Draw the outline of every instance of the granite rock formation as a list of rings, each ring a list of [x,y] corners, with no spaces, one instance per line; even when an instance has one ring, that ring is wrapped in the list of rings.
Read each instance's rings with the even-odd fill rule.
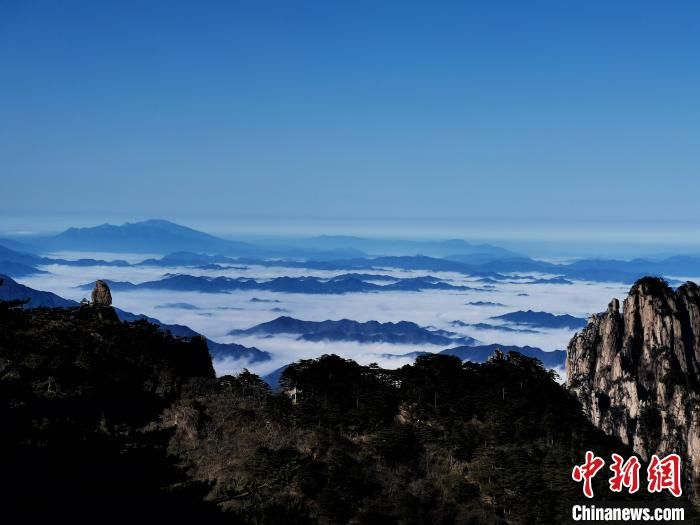
[[[652,454],[664,455],[675,452],[684,459],[684,473],[688,488],[697,496],[700,479],[700,289],[695,283],[687,282],[674,291],[662,279],[645,277],[634,284],[624,302],[622,313],[617,298],[611,301],[606,312],[592,316],[585,328],[574,336],[568,346],[567,365],[567,385],[578,396],[589,419],[606,433],[617,436],[647,461]]]
[[[111,306],[112,302],[111,292],[107,283],[102,280],[96,280],[95,287],[92,292],[92,303],[97,306]]]

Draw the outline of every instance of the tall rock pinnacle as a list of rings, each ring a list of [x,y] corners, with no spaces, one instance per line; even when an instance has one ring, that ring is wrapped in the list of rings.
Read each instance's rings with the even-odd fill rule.
[[[112,302],[111,292],[107,283],[101,280],[96,280],[95,287],[92,292],[92,303],[97,306],[111,306]]]
[[[624,302],[622,314],[617,298],[611,301],[605,313],[593,315],[587,326],[570,341],[567,356],[567,385],[579,398],[589,419],[606,433],[618,436],[646,461],[653,454],[665,455],[676,452],[684,459],[686,480],[700,482],[700,288],[690,281],[674,291],[661,279],[646,277],[634,284]]]

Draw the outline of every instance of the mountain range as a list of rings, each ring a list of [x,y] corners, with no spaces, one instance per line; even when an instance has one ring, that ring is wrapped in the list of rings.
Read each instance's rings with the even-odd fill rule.
[[[479,278],[484,282],[518,282],[524,284],[571,284],[573,280],[632,283],[647,274],[672,276],[683,275],[700,275],[700,257],[672,257],[657,261],[637,259],[632,261],[584,260],[567,264],[557,264],[524,257],[501,259],[478,264],[470,264],[455,260],[418,255],[339,258],[332,260],[278,258],[270,260],[252,257],[232,258],[220,255],[208,257],[208,263],[236,265],[252,265],[334,271],[353,271],[393,269],[433,272],[446,271]],[[188,254],[180,252],[177,258],[166,256],[160,259],[149,259],[140,264],[160,266],[177,265],[196,266],[203,264],[202,254]],[[527,274],[540,272],[554,276],[544,278]],[[516,279],[508,273],[524,274]]]
[[[469,327],[481,330],[492,330],[513,333],[531,333],[529,334],[539,333],[539,331],[528,328],[515,328],[510,326],[485,323],[466,323],[459,320],[455,320],[450,323],[452,327]]]
[[[353,256],[422,254],[438,257],[450,256],[474,264],[518,256],[515,252],[488,244],[472,244],[460,239],[444,240],[446,241],[379,239],[344,236],[324,236],[290,239],[259,238],[250,243],[225,239],[161,219],[152,219],[144,221],[118,225],[104,224],[92,227],[70,228],[56,235],[28,237],[24,239],[24,245],[46,251],[93,251],[139,253],[167,253],[172,251],[187,250],[241,256],[278,256],[283,255],[335,258]]]
[[[512,324],[538,328],[554,328],[579,329],[586,326],[587,320],[583,318],[578,318],[567,314],[561,315],[556,315],[546,312],[529,310],[525,311],[522,310],[491,317],[491,319],[505,321]]]
[[[478,264],[472,264],[450,259],[445,259],[420,255],[386,256],[328,260],[292,260],[288,259],[266,260],[251,258],[242,258],[223,260],[232,264],[241,264],[325,270],[378,270],[390,268],[430,272],[445,271],[496,281],[514,281],[514,277],[506,274],[511,273],[544,273],[555,277],[544,278],[525,275],[519,278],[530,280],[530,284],[571,284],[571,279],[598,282],[613,282],[632,283],[645,275],[660,275],[673,276],[700,275],[700,257],[680,256],[657,260],[638,259],[630,261],[604,260],[583,260],[566,264],[554,263],[523,257],[498,259]]]
[[[305,321],[286,316],[280,316],[274,320],[256,325],[247,329],[235,329],[228,333],[232,335],[259,335],[263,336],[282,335],[296,335],[298,340],[317,342],[322,341],[351,341],[361,343],[423,344],[441,345],[445,346],[454,344],[469,345],[476,342],[473,338],[459,335],[449,331],[429,329],[407,321],[381,323],[377,321],[360,322],[348,319],[319,321]]]
[[[474,245],[461,240],[439,241],[399,241],[367,239],[352,237],[322,237],[268,241],[258,240],[254,243],[225,239],[164,220],[149,220],[119,225],[106,224],[88,228],[71,228],[57,235],[23,237],[21,243],[9,238],[0,242],[0,271],[8,275],[19,277],[39,272],[39,266],[53,264],[80,266],[100,265],[127,266],[124,260],[105,261],[93,259],[69,260],[46,257],[34,254],[61,251],[170,254],[157,259],[147,259],[136,265],[179,266],[233,265],[238,266],[248,264],[328,270],[360,270],[387,268],[423,271],[449,271],[480,278],[485,282],[512,281],[508,273],[545,273],[550,277],[526,275],[518,278],[524,284],[569,284],[573,280],[632,283],[646,275],[673,277],[700,275],[700,256],[675,256],[657,260],[647,259],[621,260],[589,259],[562,264],[532,259],[493,245]]]
[[[70,260],[61,258],[53,258],[45,257],[22,251],[18,251],[8,247],[0,245],[0,272],[15,277],[20,277],[33,274],[44,273],[47,272],[36,267],[43,265],[60,265],[84,267],[85,266],[109,266],[122,267],[129,266],[128,262],[119,259],[110,261],[88,258],[74,259]]]
[[[319,294],[337,294],[367,292],[396,291],[450,290],[463,291],[468,287],[452,285],[438,278],[427,276],[392,280],[396,281],[382,286],[369,281],[376,279],[373,275],[343,274],[327,279],[312,277],[278,277],[263,282],[248,278],[213,277],[178,274],[165,276],[163,279],[136,284],[124,281],[107,281],[111,289],[118,291],[127,291],[139,289],[194,291],[205,293],[226,293],[238,290],[255,290],[288,293]],[[79,287],[87,291],[92,288],[93,283],[87,283]],[[382,275],[378,280],[384,280]]]
[[[354,236],[331,235],[324,235],[308,238],[282,239],[277,240],[278,243],[284,242],[288,243],[293,242],[294,246],[308,250],[341,251],[354,251],[371,257],[385,255],[409,255],[420,254],[432,257],[443,258],[450,258],[472,264],[481,264],[494,260],[521,256],[510,250],[489,244],[473,244],[461,239],[435,240],[419,240],[397,239],[366,238]]]
[[[183,250],[188,251],[254,257],[279,257],[283,256],[302,257],[336,258],[360,256],[366,255],[356,250],[333,250],[329,251],[300,249],[293,246],[282,244],[271,246],[254,244],[222,238],[165,220],[153,219],[133,223],[127,222],[120,225],[104,224],[92,227],[70,228],[55,235],[23,237],[23,245],[32,251],[41,252],[69,251],[88,252],[137,253],[166,253]]]

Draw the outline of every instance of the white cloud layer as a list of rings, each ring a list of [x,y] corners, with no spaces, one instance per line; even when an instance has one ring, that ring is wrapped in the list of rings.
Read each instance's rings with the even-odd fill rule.
[[[565,349],[574,331],[559,329],[530,334],[476,329],[472,327],[453,327],[450,323],[455,320],[470,324],[478,323],[499,324],[490,317],[517,310],[539,310],[582,317],[604,310],[611,297],[623,298],[629,289],[628,285],[608,283],[576,282],[571,285],[548,284],[500,283],[487,291],[446,291],[358,293],[339,295],[316,295],[247,291],[228,293],[208,293],[144,290],[113,292],[114,305],[125,310],[158,318],[165,323],[186,325],[214,340],[255,346],[272,354],[272,361],[252,364],[231,360],[214,363],[219,374],[236,372],[247,366],[256,373],[265,374],[297,359],[317,357],[325,353],[335,353],[365,364],[373,362],[392,368],[411,362],[409,358],[387,359],[382,354],[400,354],[416,351],[440,351],[443,347],[432,345],[361,344],[349,342],[315,343],[298,341],[288,337],[244,337],[227,335],[233,329],[242,329],[285,315],[312,321],[351,319],[359,321],[412,321],[422,326],[429,326],[471,336],[484,343],[540,347],[545,350]],[[76,286],[100,279],[138,283],[159,279],[166,273],[254,278],[260,280],[283,276],[307,275],[328,278],[345,272],[290,268],[251,266],[245,269],[205,270],[177,267],[112,267],[106,266],[78,267],[52,265],[42,268],[52,273],[26,277],[18,281],[37,289],[51,291],[69,299],[79,300],[89,294]],[[475,280],[456,273],[382,269],[372,273],[409,277],[431,274],[456,284],[481,287]],[[188,303],[199,307],[195,310],[162,306],[172,303]],[[465,304],[474,301],[500,302],[505,306],[477,306]],[[120,253],[119,258],[133,260],[141,258]],[[254,297],[276,302],[251,302]],[[88,258],[96,254],[69,254]]]

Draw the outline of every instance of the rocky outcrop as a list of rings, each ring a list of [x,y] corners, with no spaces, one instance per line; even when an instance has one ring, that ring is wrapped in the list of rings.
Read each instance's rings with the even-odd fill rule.
[[[589,419],[606,433],[617,436],[646,460],[654,453],[664,455],[674,452],[684,458],[686,480],[698,483],[700,476],[700,288],[690,281],[674,291],[661,279],[647,277],[635,282],[624,302],[622,312],[617,298],[611,301],[606,312],[592,316],[585,329],[575,335],[568,346],[567,365],[567,385],[578,396]]]
[[[96,280],[95,287],[92,292],[92,304],[99,306],[111,306],[112,302],[111,292],[107,283],[101,280]]]

